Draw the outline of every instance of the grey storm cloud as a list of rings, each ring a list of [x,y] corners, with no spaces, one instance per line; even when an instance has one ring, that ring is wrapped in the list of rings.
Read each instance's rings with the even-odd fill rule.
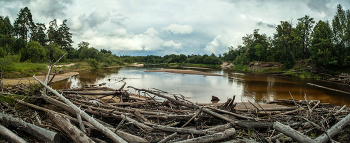
[[[88,23],[90,27],[94,27],[98,25],[103,23],[108,20],[110,16],[109,13],[104,13],[106,14],[99,13],[95,11],[96,12],[92,12],[88,17],[87,22]]]
[[[307,5],[311,10],[321,13],[323,12],[324,13],[328,16],[334,15],[333,9],[334,11],[334,7],[333,5],[330,7],[326,5],[330,5],[331,1],[329,0],[310,0],[307,4]]]
[[[125,26],[123,23],[125,20],[129,18],[130,17],[123,16],[122,14],[118,14],[111,17],[111,22],[116,24],[120,26]]]
[[[265,23],[261,21],[260,21],[256,23],[256,25],[269,28],[276,28],[276,24],[273,24]]]
[[[64,15],[65,15],[65,10],[67,9],[67,5],[72,4],[72,0],[49,0],[45,2],[48,2],[46,3],[45,3],[47,7],[42,8],[40,13],[46,17],[48,18],[61,16]]]

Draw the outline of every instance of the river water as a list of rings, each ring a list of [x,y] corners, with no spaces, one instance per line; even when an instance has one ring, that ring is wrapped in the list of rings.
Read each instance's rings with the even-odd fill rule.
[[[310,79],[304,79],[289,77],[282,77],[270,75],[237,73],[237,72],[230,70],[215,69],[201,70],[201,71],[219,74],[224,76],[214,76],[192,75],[157,72],[143,72],[146,70],[152,70],[159,69],[162,67],[152,66],[148,66],[144,67],[127,67],[108,69],[102,69],[95,71],[79,71],[80,74],[69,79],[53,83],[52,87],[56,89],[69,88],[77,88],[85,85],[107,83],[103,86],[119,89],[124,83],[118,81],[124,78],[127,85],[124,87],[130,86],[147,89],[154,90],[154,88],[169,92],[168,95],[175,94],[180,94],[190,101],[201,103],[210,103],[211,101],[212,95],[217,96],[221,101],[219,102],[225,102],[227,98],[231,98],[236,94],[236,102],[243,101],[254,101],[253,97],[260,102],[267,102],[276,99],[291,99],[291,93],[294,99],[304,100],[305,93],[308,100],[319,100],[323,102],[341,106],[344,105],[350,105],[350,95],[316,87],[306,84],[307,83],[311,83],[338,89],[343,90],[349,90],[349,86],[343,86],[336,84]],[[133,89],[129,89],[129,91],[136,93]]]

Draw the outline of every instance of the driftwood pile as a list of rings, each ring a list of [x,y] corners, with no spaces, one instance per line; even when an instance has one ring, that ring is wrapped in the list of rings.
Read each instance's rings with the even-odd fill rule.
[[[302,100],[276,100],[269,104],[289,104],[294,108],[274,108],[266,109],[256,103],[242,103],[254,105],[255,109],[236,110],[237,103],[234,97],[229,99],[224,104],[207,105],[190,102],[183,97],[176,95],[168,96],[167,92],[157,89],[148,90],[129,86],[125,89],[126,83],[118,89],[113,89],[105,87],[87,87],[57,91],[47,86],[48,77],[44,82],[37,79],[44,88],[40,95],[28,95],[22,100],[15,98],[15,94],[7,93],[6,97],[12,97],[15,102],[12,107],[5,102],[1,102],[0,123],[0,139],[6,139],[12,142],[110,142],[187,142],[329,142],[346,142],[350,141],[349,133],[350,129],[348,125],[350,121],[349,109],[345,106],[338,107],[323,103],[317,100]],[[111,98],[103,101],[95,96],[104,97]],[[113,98],[119,98],[121,102],[114,102]],[[131,94],[135,91],[140,94]],[[90,92],[96,90],[100,92]]]

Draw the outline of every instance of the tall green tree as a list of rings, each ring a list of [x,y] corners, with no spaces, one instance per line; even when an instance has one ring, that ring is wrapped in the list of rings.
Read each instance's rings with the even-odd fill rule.
[[[47,39],[46,36],[46,32],[45,34],[46,27],[44,23],[37,23],[36,26],[35,32],[33,36],[33,41],[37,41],[38,42],[43,46],[47,45],[46,44]]]
[[[54,20],[50,21],[49,25],[49,29],[47,31],[47,39],[49,43],[50,45],[50,43],[54,43],[58,44],[58,41],[60,37],[58,30],[57,21],[55,18]]]
[[[350,56],[349,52],[350,48],[349,47],[350,36],[349,32],[348,34],[350,26],[347,24],[350,23],[348,17],[350,17],[350,12],[347,12],[347,14],[340,4],[337,7],[337,11],[332,21],[333,38],[334,48],[335,53],[339,59],[338,61],[337,59],[337,64],[342,67],[350,66]]]
[[[305,59],[307,55],[308,49],[310,44],[309,43],[310,35],[312,31],[313,24],[315,23],[314,19],[309,17],[310,16],[306,15],[303,17],[298,19],[299,22],[298,23],[299,26],[301,31],[301,37],[303,48],[303,59]]]
[[[69,32],[69,28],[70,29],[67,25],[66,22],[68,21],[65,19],[60,26],[58,30],[59,36],[58,43],[61,47],[61,49],[63,49],[67,51],[69,50],[69,47],[71,47],[73,42],[72,39],[72,33]]]
[[[12,49],[11,47],[14,41],[14,38],[12,37],[13,33],[13,27],[8,17],[2,18],[4,17],[0,16],[0,47],[3,47],[3,51],[8,53],[12,51]]]
[[[332,43],[333,35],[332,30],[328,22],[325,22],[320,20],[316,25],[314,28],[312,35],[310,51],[312,60],[316,61],[317,65],[327,67],[334,68],[338,67],[337,62],[340,59],[337,59],[336,53],[333,48],[333,41]]]
[[[14,34],[19,38],[23,38],[27,43],[28,39],[29,39],[30,42],[32,39],[33,34],[35,30],[36,25],[35,24],[33,21],[32,15],[28,7],[24,7],[26,8],[21,9],[14,23]]]

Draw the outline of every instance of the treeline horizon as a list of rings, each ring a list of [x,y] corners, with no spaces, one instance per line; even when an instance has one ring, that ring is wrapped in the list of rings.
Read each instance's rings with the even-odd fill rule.
[[[340,4],[337,7],[337,11],[330,25],[328,21],[319,20],[316,24],[314,19],[307,15],[299,19],[295,27],[291,21],[283,21],[276,27],[276,31],[272,37],[267,37],[266,34],[260,34],[259,29],[255,29],[252,34],[248,34],[242,38],[243,44],[236,47],[238,48],[229,47],[229,51],[223,54],[223,61],[231,61],[236,65],[247,65],[250,61],[281,62],[287,70],[293,66],[295,61],[310,59],[315,62],[318,66],[335,69],[348,68],[350,67],[350,10],[345,11]]]
[[[331,23],[321,20],[316,23],[313,18],[307,15],[298,19],[297,23],[294,27],[292,22],[287,21],[283,21],[276,27],[276,31],[272,37],[267,37],[266,34],[260,34],[259,29],[255,29],[252,34],[248,34],[242,38],[243,44],[235,48],[231,46],[228,51],[217,56],[214,54],[195,55],[173,54],[162,56],[149,55],[147,56],[118,56],[109,50],[101,49],[99,50],[93,47],[90,47],[88,42],[81,41],[76,49],[72,47],[72,35],[69,31],[70,28],[66,25],[67,20],[63,20],[62,24],[58,25],[56,19],[50,21],[48,29],[44,23],[35,23],[32,18],[32,15],[28,7],[21,9],[16,19],[12,25],[8,17],[0,16],[0,58],[10,57],[14,62],[32,62],[36,63],[54,61],[66,53],[66,56],[60,61],[64,62],[77,59],[81,61],[87,60],[89,62],[103,62],[105,66],[135,62],[156,63],[185,63],[218,65],[225,61],[234,63],[236,65],[246,65],[250,62],[254,61],[273,62],[281,62],[285,68],[291,68],[295,61],[311,59],[319,66],[338,69],[343,68],[348,68],[350,65],[350,11],[344,9],[338,4],[336,13]]]

